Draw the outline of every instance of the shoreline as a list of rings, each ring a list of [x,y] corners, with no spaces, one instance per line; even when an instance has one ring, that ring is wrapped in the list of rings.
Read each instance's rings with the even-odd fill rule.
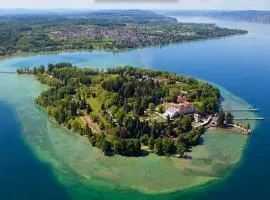
[[[241,33],[224,36],[220,36],[211,38],[205,38],[207,39],[201,38],[191,40],[187,40],[178,42],[174,42],[166,44],[158,44],[143,46],[131,48],[115,49],[73,49],[50,51],[30,52],[26,52],[18,51],[9,55],[0,56],[0,61],[2,61],[16,57],[28,57],[42,55],[53,55],[57,54],[74,53],[88,53],[95,52],[116,53],[121,53],[138,50],[139,49],[151,48],[155,48],[160,47],[160,48],[165,47],[184,44],[188,43],[199,42],[215,40],[223,39],[232,37],[237,36],[241,36],[250,34],[247,30],[246,33]]]
[[[239,121],[245,125],[250,122],[253,134],[248,137],[242,134],[233,133],[215,129],[205,131],[203,142],[204,147],[199,146],[199,150],[194,151],[202,153],[192,158],[197,162],[192,165],[201,166],[202,172],[209,169],[216,175],[216,170],[220,171],[215,180],[199,184],[199,180],[193,182],[195,186],[181,187],[192,182],[186,177],[192,175],[196,176],[197,172],[191,172],[178,181],[180,185],[176,186],[171,170],[174,166],[167,168],[161,163],[168,163],[167,159],[160,159],[160,163],[153,161],[148,157],[131,162],[127,160],[123,161],[119,159],[109,162],[101,157],[95,159],[90,146],[85,149],[83,143],[88,144],[87,138],[79,138],[62,127],[58,127],[56,123],[51,122],[43,123],[43,113],[32,114],[32,106],[27,106],[32,98],[18,98],[19,94],[36,96],[37,92],[33,92],[32,85],[36,85],[34,81],[26,81],[32,77],[18,77],[11,75],[0,74],[2,81],[1,87],[2,94],[1,99],[11,103],[20,119],[22,140],[34,155],[36,162],[40,161],[54,172],[51,175],[60,186],[67,190],[72,199],[102,198],[111,199],[155,199],[218,199],[221,193],[223,197],[230,197],[230,190],[238,191],[239,195],[248,198],[260,188],[266,189],[264,181],[255,188],[251,184],[247,184],[245,188],[241,183],[249,172],[256,168],[256,164],[266,157],[258,151],[257,144],[264,144],[268,137],[267,131],[269,127],[265,123],[268,119],[263,122],[259,121]],[[266,81],[267,77],[262,73],[266,71],[265,64],[267,60],[265,54],[261,55],[259,50],[251,50],[250,47],[259,45],[267,31],[263,29],[268,27],[239,23],[240,27],[250,29],[250,34],[246,36],[236,36],[226,39],[196,42],[188,44],[174,45],[161,49],[153,48],[118,54],[106,53],[98,53],[66,54],[54,56],[40,56],[25,58],[17,58],[2,63],[2,71],[10,71],[26,64],[33,66],[40,62],[45,63],[51,61],[68,59],[79,66],[101,66],[109,64],[130,63],[136,66],[156,66],[160,69],[166,69],[179,74],[183,73],[219,84],[219,88],[223,86],[237,96],[225,95],[225,109],[256,106],[263,110],[262,114],[254,112],[254,114],[236,112],[236,118],[253,117],[257,115],[267,115],[267,108],[263,102],[264,92],[258,89],[260,83]],[[233,58],[238,57],[236,52],[245,52],[254,55],[255,62],[263,61],[257,70],[263,76],[257,77],[252,72],[253,65],[252,56],[239,55],[239,62],[235,62]],[[231,79],[237,81],[245,80],[246,76],[255,76],[251,82],[242,82],[250,88],[235,84],[229,78],[219,76],[224,73],[230,75]],[[120,171],[125,180],[107,181],[114,173]],[[144,181],[139,177],[144,175],[141,168],[153,175],[152,183],[148,179]],[[259,181],[258,177],[263,176],[264,170],[269,163],[265,162],[259,168],[259,173],[254,180]],[[161,168],[168,177],[160,176],[160,181],[156,178]],[[25,80],[28,90],[22,88],[23,82],[14,79]],[[208,149],[214,154],[208,154],[203,148],[213,145]],[[105,179],[98,181],[92,175],[98,175]],[[256,154],[260,155],[256,161],[251,157]],[[211,167],[216,159],[218,157],[218,162],[215,167]],[[103,177],[100,169],[107,168]],[[125,181],[128,173],[134,173],[128,177],[130,182]],[[181,169],[174,175],[178,177],[182,173]],[[199,54],[200,49],[206,49],[205,53]],[[242,68],[246,69],[244,74],[239,73]],[[245,144],[236,141],[240,139],[245,140]],[[228,23],[228,26],[234,26],[238,23]],[[205,168],[205,163],[209,161],[209,168]],[[96,167],[96,172],[92,173],[92,166]],[[214,54],[223,51],[226,55]],[[195,52],[193,56],[184,52]],[[230,73],[230,69],[234,70],[238,73]],[[266,49],[266,45],[261,45],[262,49]],[[13,93],[14,97],[9,97],[9,93]],[[227,97],[234,100],[227,102]],[[232,138],[228,143],[226,138]],[[182,163],[178,161],[180,169]],[[87,141],[79,143],[82,139]],[[171,55],[176,51],[177,55]],[[141,163],[140,167],[135,163]],[[53,131],[51,126],[56,127]],[[150,168],[155,171],[151,173]],[[192,60],[195,54],[196,59]],[[13,81],[9,82],[8,77]],[[130,58],[131,54],[135,58]],[[124,165],[134,165],[129,167]],[[238,103],[234,104],[235,99]]]
[[[213,130],[222,131],[228,132],[232,134],[239,134],[248,136],[251,135],[251,131],[249,128],[249,130],[242,128],[241,127],[234,124],[231,125],[231,123],[229,126],[225,127],[210,127],[209,130]]]
[[[207,183],[196,183],[196,181],[194,186],[189,186],[177,188],[170,190],[166,190],[166,189],[162,191],[158,192],[155,191],[151,192],[151,191],[146,189],[143,187],[140,188],[142,189],[138,189],[138,187],[134,186],[135,187],[128,186],[124,186],[120,188],[124,190],[126,189],[124,188],[129,188],[131,190],[135,190],[145,194],[150,194],[148,195],[155,194],[165,194],[174,193],[180,191],[188,191],[190,189],[194,188],[198,188],[208,186],[212,181],[214,182],[216,181],[214,180],[210,181],[205,182]],[[223,177],[217,177],[216,179],[217,181],[222,180],[223,180]],[[242,158],[243,154],[241,154],[241,156]],[[207,134],[208,134],[208,132],[204,133]],[[89,180],[91,181],[91,177]],[[235,165],[232,166],[235,167]],[[236,161],[237,162],[240,160]],[[76,135],[75,133],[74,135]],[[241,157],[240,159],[241,161]],[[44,158],[43,159],[44,161]],[[230,173],[230,170],[229,171]],[[181,174],[181,171],[180,172]],[[143,190],[144,189],[146,190]]]

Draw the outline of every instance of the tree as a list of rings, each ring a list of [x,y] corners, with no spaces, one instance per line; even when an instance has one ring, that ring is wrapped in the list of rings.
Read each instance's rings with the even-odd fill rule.
[[[91,128],[87,125],[85,129],[85,134],[84,135],[88,136],[86,137],[91,137],[93,134]]]
[[[170,94],[170,99],[174,102],[176,102],[177,98],[179,94],[179,89],[177,88],[172,88],[171,90],[170,88],[169,96]]]
[[[149,103],[149,107],[148,105],[150,112],[153,112],[155,108],[155,105],[153,103]]]
[[[105,155],[110,155],[108,154],[112,153],[112,149],[111,146],[112,146],[110,142],[106,140],[104,140],[102,146],[102,151],[103,151]]]
[[[160,104],[157,108],[158,113],[162,114],[163,112],[164,114],[164,110],[162,106]]]
[[[184,154],[186,148],[184,143],[180,142],[178,143],[176,143],[176,151],[182,158]]]
[[[103,103],[101,105],[101,110],[105,110],[105,107]]]
[[[114,104],[111,108],[111,113],[114,114],[117,112],[119,108],[115,105]]]
[[[170,155],[175,153],[175,147],[173,142],[166,137],[164,137],[163,140],[163,145],[162,143],[163,147],[163,153],[167,155]]]
[[[91,117],[94,123],[98,122],[99,118],[98,120],[98,116],[94,115],[91,116]]]
[[[180,133],[184,133],[187,132],[192,129],[192,120],[190,116],[182,116],[176,120],[175,121],[177,128]]]
[[[126,128],[122,127],[120,130],[120,133],[119,134],[122,139],[128,138],[127,137],[127,133]]]
[[[94,136],[93,134],[92,136],[88,138],[90,142],[92,145],[93,146],[95,146],[97,141],[96,138],[95,134]]]
[[[82,110],[86,109],[88,104],[87,103],[85,98],[83,98],[79,103],[81,104],[79,106],[80,110]]]
[[[168,115],[166,116],[167,122],[168,125],[171,121],[170,115]]]
[[[54,67],[54,65],[50,63],[49,65],[48,63],[48,72],[50,75],[53,71]]]
[[[77,107],[78,109],[77,104],[75,101],[71,101],[70,104],[70,108],[72,116],[76,116],[77,114]]]
[[[173,141],[170,140],[168,144],[167,151],[168,155],[171,155],[176,153],[176,147]]]
[[[148,145],[149,136],[147,134],[143,134],[145,135],[142,135],[140,139],[142,144],[144,145]]]
[[[176,140],[176,143],[184,143],[184,136],[183,135],[179,135]]]
[[[219,104],[219,100],[215,97],[210,97],[206,98],[203,98],[202,101],[202,106],[199,107],[199,110],[201,115],[205,115],[207,114],[216,112],[218,109]]]
[[[224,111],[220,111],[218,115],[217,124],[218,127],[222,127],[224,125],[225,117],[225,112]]]
[[[248,122],[247,126],[247,130],[250,130],[250,124]]]
[[[161,138],[158,138],[155,143],[155,148],[154,149],[155,153],[159,155],[163,155],[163,143]]]
[[[123,155],[124,153],[124,149],[123,142],[120,138],[120,140],[118,139],[114,141],[114,153],[116,154]]]
[[[45,72],[45,68],[44,65],[41,65],[38,69],[38,70],[41,74]]]
[[[81,125],[78,120],[75,120],[72,124],[71,126],[74,131],[76,132],[80,130],[81,129]]]
[[[153,138],[154,137],[150,137],[148,140],[148,146],[149,150],[153,150],[154,148],[155,142]]]
[[[70,129],[71,129],[71,124],[69,123],[67,123],[67,128]]]
[[[105,129],[105,126],[103,122],[101,122],[100,125],[100,129],[103,130]]]
[[[118,122],[122,123],[123,119],[125,115],[124,111],[121,107],[115,114],[114,116],[117,120]]]
[[[228,112],[225,117],[225,119],[226,123],[231,124],[233,124],[233,119],[234,119],[233,115],[229,112]]]
[[[93,111],[90,105],[91,104],[87,104],[86,106],[86,110],[87,114],[89,114]]]
[[[136,98],[136,101],[134,105],[134,112],[138,115],[143,115],[144,113],[144,106],[143,106],[141,98]]]
[[[126,150],[125,155],[130,156],[139,156],[141,153],[141,144],[140,140],[136,139],[127,139],[125,145],[126,143],[126,148],[125,148]]]
[[[185,139],[188,143],[189,145],[194,146],[198,144],[200,139],[200,133],[201,133],[199,129],[194,129],[192,130],[185,135]]]
[[[97,134],[96,137],[96,141],[95,146],[96,146],[102,150],[103,144],[106,138],[105,134],[103,133],[99,134]]]

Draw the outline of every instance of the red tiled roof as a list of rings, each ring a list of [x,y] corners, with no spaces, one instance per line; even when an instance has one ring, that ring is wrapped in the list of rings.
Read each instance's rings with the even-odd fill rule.
[[[156,77],[152,79],[156,82],[162,83],[168,81],[168,78],[162,77]]]
[[[175,137],[171,136],[168,138],[172,141],[176,141],[178,139]]]

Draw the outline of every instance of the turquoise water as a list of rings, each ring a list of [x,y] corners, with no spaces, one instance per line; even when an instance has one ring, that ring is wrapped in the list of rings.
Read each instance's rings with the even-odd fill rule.
[[[0,191],[1,195],[0,194],[1,199],[52,199],[56,198],[63,199],[69,199],[64,187],[61,186],[55,179],[50,166],[37,160],[35,156],[24,142],[21,132],[22,128],[11,105],[10,105],[5,102],[0,101],[0,125],[1,129],[0,134],[0,158],[1,162],[0,167],[0,183],[1,187]]]
[[[103,158],[96,149],[90,147],[82,138],[72,134],[63,128],[49,122],[43,112],[34,106],[33,100],[45,87],[39,84],[32,78],[22,76],[1,74],[0,81],[1,118],[6,119],[1,121],[1,154],[4,165],[1,165],[0,188],[2,199],[33,199],[48,199],[53,197],[60,199],[126,199],[131,196],[137,199],[191,199],[220,199],[237,198],[254,199],[257,195],[267,195],[267,179],[270,175],[269,171],[270,163],[268,153],[270,149],[267,143],[269,136],[269,130],[268,121],[258,123],[254,134],[249,138],[221,133],[209,133],[204,136],[205,145],[194,148],[193,159],[190,163],[180,163],[172,159],[152,157],[145,159],[128,160],[117,157],[108,160]],[[249,104],[262,109],[260,115],[269,116],[269,108],[268,101],[269,97],[270,53],[270,26],[258,24],[223,21],[215,21],[221,26],[246,29],[250,31],[249,35],[174,45],[141,49],[119,53],[93,52],[69,53],[63,53],[55,55],[43,55],[11,58],[0,63],[0,71],[15,71],[17,67],[34,66],[50,62],[55,63],[62,61],[71,62],[79,66],[96,67],[103,67],[128,64],[166,70],[193,76],[216,83],[240,97],[240,99],[223,89],[223,94],[226,98],[225,106],[240,105],[248,106]],[[130,188],[143,192],[160,192],[193,186],[192,189],[156,196],[136,192]],[[210,19],[187,18],[183,20],[200,21],[213,21]],[[203,186],[197,186],[212,179],[216,180]],[[16,143],[12,142],[14,134],[17,138]],[[9,121],[15,122],[10,125]],[[244,98],[247,102],[240,100]]]

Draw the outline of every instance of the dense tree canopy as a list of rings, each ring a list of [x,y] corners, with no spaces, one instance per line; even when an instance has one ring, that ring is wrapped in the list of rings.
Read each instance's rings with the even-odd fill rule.
[[[141,146],[145,146],[159,155],[169,155],[176,154],[183,155],[186,149],[199,144],[203,129],[199,128],[193,128],[193,116],[187,115],[182,115],[174,120],[168,120],[158,117],[152,117],[161,109],[164,99],[175,102],[174,96],[179,96],[184,91],[187,95],[188,100],[204,115],[213,114],[218,110],[220,94],[218,89],[206,83],[204,83],[193,78],[186,77],[162,71],[155,71],[147,69],[130,67],[131,66],[110,68],[105,72],[94,69],[88,69],[78,68],[68,63],[60,63],[58,64],[49,64],[46,68],[43,66],[31,69],[27,68],[18,69],[17,73],[35,74],[40,81],[51,86],[48,90],[44,92],[36,99],[36,103],[46,109],[48,113],[57,123],[66,125],[69,128],[83,135],[87,136],[92,145],[101,149],[105,155],[118,154],[126,156],[137,156],[141,155]],[[221,116],[221,112],[220,124],[224,123],[225,119],[225,114]],[[230,116],[227,115],[226,120],[230,120]],[[161,82],[157,80],[166,80]]]

